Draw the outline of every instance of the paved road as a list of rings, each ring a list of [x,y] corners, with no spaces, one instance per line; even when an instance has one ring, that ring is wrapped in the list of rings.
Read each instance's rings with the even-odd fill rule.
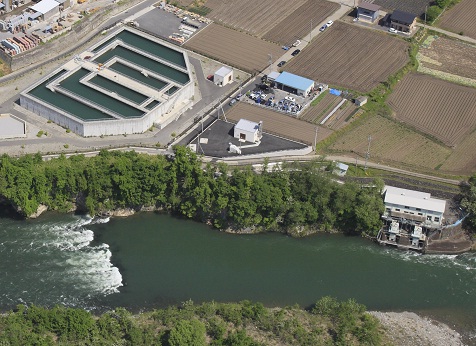
[[[417,27],[418,26],[432,30],[437,32],[442,33],[448,36],[461,40],[469,43],[476,44],[476,39],[474,39],[470,37],[462,35],[461,35],[451,32],[435,27],[419,23],[417,23]]]

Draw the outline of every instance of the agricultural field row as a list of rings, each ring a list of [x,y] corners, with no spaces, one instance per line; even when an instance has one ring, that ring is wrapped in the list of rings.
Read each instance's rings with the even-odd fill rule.
[[[465,78],[472,79],[476,82],[476,46],[463,42],[443,37],[431,36],[425,40],[424,44],[420,47],[418,56],[421,67],[439,71]]]
[[[263,37],[263,39],[283,45],[289,46],[298,39],[301,39],[308,35],[310,31],[318,26],[318,25],[339,8],[339,4],[326,1],[309,0],[282,20],[276,23]]]
[[[476,22],[475,18],[476,10],[476,0],[463,0],[445,13],[438,22],[438,26],[444,29],[457,33],[462,33],[466,36],[476,39]]]
[[[260,39],[217,24],[212,23],[198,33],[185,43],[185,47],[204,55],[246,71],[252,73],[262,71],[269,63],[269,55],[278,56],[282,51],[278,45],[264,41]]]
[[[457,85],[421,74],[411,73],[398,83],[388,102],[395,113],[396,118],[409,124],[419,130],[433,136],[449,146],[456,146],[476,125],[476,89]]]
[[[368,1],[381,6],[387,10],[392,11],[396,9],[414,14],[417,16],[423,16],[426,7],[432,5],[434,1],[430,0],[375,0],[373,1]]]
[[[297,119],[288,115],[281,114],[267,108],[259,107],[243,102],[239,102],[236,106],[232,107],[226,114],[227,119],[231,121],[236,122],[243,118],[255,122],[263,121],[263,131],[272,134],[311,145],[314,143],[316,129],[316,125]],[[318,127],[318,141],[325,140],[333,131],[323,127]]]
[[[332,27],[321,34],[295,59],[291,60],[286,66],[286,71],[300,75],[317,81],[365,92],[369,91],[382,82],[386,81],[389,75],[393,74],[405,65],[408,60],[408,44],[404,41],[386,34],[340,22],[336,22]]]
[[[307,0],[295,0],[291,1],[285,0],[262,0],[258,1],[252,0],[230,0],[226,1],[220,0],[208,0],[204,5],[212,10],[207,17],[225,26],[238,30],[247,32],[254,36],[261,37],[285,17],[304,4]]]

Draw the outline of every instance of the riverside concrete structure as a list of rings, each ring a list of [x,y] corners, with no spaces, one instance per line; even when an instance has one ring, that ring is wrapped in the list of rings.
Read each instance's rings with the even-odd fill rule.
[[[120,29],[65,64],[20,94],[20,105],[25,108],[66,128],[84,137],[141,133],[145,132],[153,125],[160,129],[176,119],[193,104],[194,86],[187,53],[167,43],[139,30],[125,26]]]

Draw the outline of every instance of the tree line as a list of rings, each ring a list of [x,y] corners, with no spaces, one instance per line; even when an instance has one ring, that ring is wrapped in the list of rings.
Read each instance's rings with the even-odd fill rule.
[[[63,156],[44,162],[39,154],[13,158],[3,154],[0,159],[0,194],[26,217],[35,212],[40,204],[46,205],[51,210],[66,212],[74,209],[94,215],[102,212],[119,208],[129,208],[154,207],[185,217],[208,223],[219,229],[231,228],[236,229],[250,228],[255,231],[280,230],[304,234],[310,230],[336,230],[351,233],[362,233],[375,234],[381,226],[380,215],[385,211],[381,193],[383,185],[381,181],[371,186],[363,186],[350,182],[339,184],[332,180],[317,162],[294,166],[269,172],[265,168],[261,174],[254,173],[251,167],[230,169],[226,164],[204,165],[198,156],[187,148],[178,146],[174,148],[174,156],[151,156],[134,152],[101,151],[96,157],[86,158],[83,154],[67,158]]]
[[[386,344],[385,336],[377,319],[366,312],[365,306],[357,303],[352,299],[340,302],[330,297],[323,297],[310,310],[303,310],[297,306],[271,309],[264,307],[263,304],[244,301],[237,303],[226,303],[208,302],[197,305],[188,300],[180,305],[134,315],[122,307],[96,316],[85,310],[58,306],[48,309],[42,307],[19,305],[16,310],[0,315],[0,345],[24,346],[31,345],[43,346],[56,345],[89,345],[100,346],[104,345],[165,346],[263,346],[267,344],[281,344],[307,346],[326,345],[381,345]]]

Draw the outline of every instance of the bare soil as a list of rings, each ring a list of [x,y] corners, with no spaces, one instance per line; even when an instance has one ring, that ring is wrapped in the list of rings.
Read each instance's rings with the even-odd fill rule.
[[[238,104],[230,109],[226,115],[228,120],[235,122],[243,118],[255,122],[263,121],[263,131],[272,134],[311,145],[314,143],[316,125],[282,114],[273,111],[267,108],[256,106],[243,102],[239,102]],[[319,126],[318,133],[318,141],[323,140],[330,135],[333,131]]]
[[[376,0],[372,3],[382,6],[382,8],[388,11],[392,11],[396,9],[414,14],[417,16],[420,16],[424,14],[426,6],[430,6],[434,1],[430,0]]]
[[[269,58],[268,53],[278,57],[281,53],[281,48],[276,44],[264,41],[251,35],[230,29],[217,24],[210,24],[205,28],[186,42],[185,47],[204,55],[246,71],[252,73],[257,73],[265,68],[269,63]]]
[[[399,82],[389,99],[388,103],[394,111],[397,119],[407,123],[419,130],[433,136],[449,146],[456,146],[476,125],[476,89],[457,85],[435,78],[421,74],[412,73],[405,76],[403,80]]]
[[[421,45],[419,53],[424,57],[420,59],[420,64],[428,68],[476,80],[476,47],[467,43],[443,37],[437,37],[428,45]]]
[[[437,24],[442,28],[456,33],[462,33],[466,36],[476,39],[476,22],[474,16],[476,12],[476,1],[472,0],[463,0],[455,6],[445,13],[443,15]]]
[[[212,10],[207,17],[225,26],[238,30],[245,31],[255,36],[260,37],[264,35],[272,28],[284,18],[305,3],[307,0],[262,0],[258,1],[252,0],[208,0],[204,5]]]
[[[339,4],[321,0],[309,0],[298,8],[296,10],[279,22],[263,36],[263,39],[283,45],[290,45],[298,39],[302,39],[309,35],[309,32],[316,27],[339,8]]]
[[[386,81],[389,75],[393,74],[405,65],[408,60],[408,45],[405,41],[382,32],[378,32],[339,21],[318,36],[296,57],[285,66],[288,72],[294,73],[317,81],[365,92],[369,91],[378,85],[378,83]]]

